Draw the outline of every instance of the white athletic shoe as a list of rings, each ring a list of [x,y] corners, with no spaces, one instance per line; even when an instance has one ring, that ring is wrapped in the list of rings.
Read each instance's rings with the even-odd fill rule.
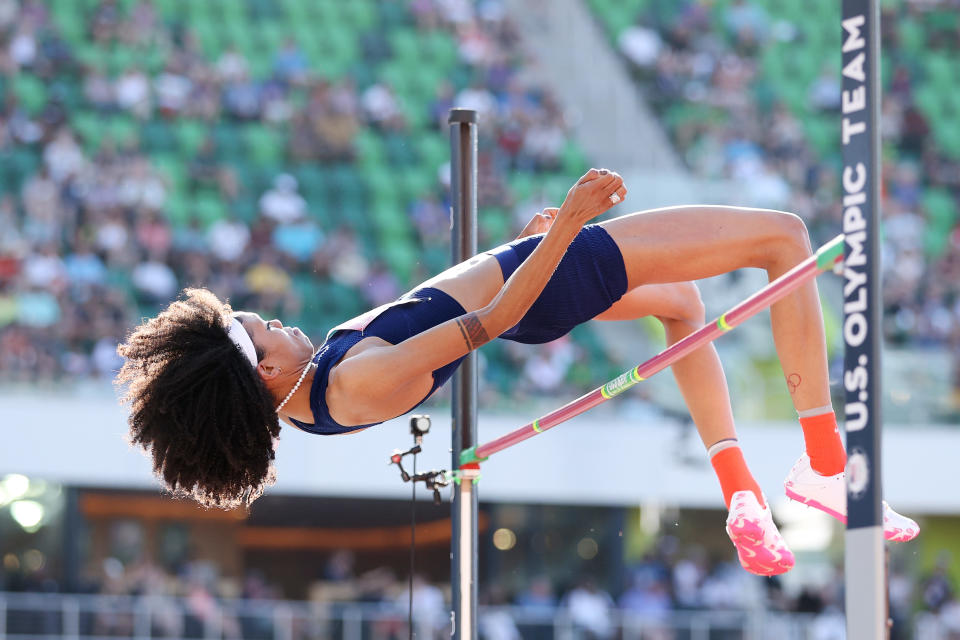
[[[748,572],[763,576],[779,575],[788,571],[795,565],[794,555],[787,546],[773,521],[770,508],[761,506],[752,490],[737,491],[732,497],[726,525],[726,530],[737,551],[740,563]]]
[[[840,521],[846,524],[846,501],[847,497],[845,476],[844,472],[829,476],[821,475],[811,468],[808,455],[804,453],[790,471],[784,483],[785,490],[787,497],[825,512]],[[884,536],[887,541],[905,542],[911,540],[919,534],[919,526],[915,521],[896,512],[884,501],[883,512]]]

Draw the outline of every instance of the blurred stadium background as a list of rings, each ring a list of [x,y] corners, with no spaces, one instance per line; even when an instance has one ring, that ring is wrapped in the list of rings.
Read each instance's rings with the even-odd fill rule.
[[[449,262],[447,110],[464,106],[480,111],[480,245],[509,241],[535,210],[560,202],[568,186],[590,165],[614,167],[628,178],[627,210],[695,200],[775,207],[801,214],[817,244],[839,233],[839,3],[818,0],[0,0],[0,620],[0,638],[111,637],[406,638],[409,490],[385,461],[410,439],[403,419],[353,437],[324,439],[285,429],[278,455],[279,483],[247,513],[204,511],[160,494],[146,458],[126,447],[124,415],[109,384],[119,364],[115,346],[141,317],[155,314],[185,286],[205,285],[237,306],[292,320],[319,342],[334,323],[393,298]],[[778,487],[801,445],[764,321],[757,319],[720,341],[745,450],[799,559],[795,570],[775,580],[743,573],[723,530],[722,497],[672,381],[667,375],[486,466],[481,486],[481,636],[485,638],[841,639],[843,529],[819,513],[786,504]],[[960,228],[956,223],[960,188],[960,14],[955,0],[885,0],[882,7],[885,309],[885,495],[924,527],[917,542],[889,549],[893,638],[960,638],[960,502],[955,454],[960,450]],[[538,348],[492,343],[481,351],[481,437],[515,426],[642,361],[663,346],[655,323],[581,327],[567,338]],[[418,500],[418,575],[413,594],[417,638],[449,635],[449,509]],[[761,285],[759,273],[741,273],[701,283],[709,314],[721,311]],[[448,465],[448,395],[427,406],[435,421],[420,467]],[[839,284],[829,274],[820,280],[835,373],[840,371]]]

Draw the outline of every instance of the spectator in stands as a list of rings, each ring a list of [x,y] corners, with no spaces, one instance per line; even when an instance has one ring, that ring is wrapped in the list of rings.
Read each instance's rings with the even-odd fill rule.
[[[178,283],[176,275],[167,263],[164,254],[153,254],[134,268],[131,277],[136,293],[145,305],[157,305],[169,300],[175,295],[178,288]]]
[[[658,32],[639,23],[637,23],[623,30],[618,39],[618,45],[621,52],[637,69],[646,72],[652,68],[660,54],[662,46],[662,40]]]
[[[280,174],[274,179],[273,188],[264,193],[260,200],[260,211],[263,216],[272,221],[282,224],[288,224],[301,220],[307,213],[307,203],[297,190],[298,185],[296,179],[288,174]]]
[[[426,581],[422,575],[415,574],[413,578],[413,620],[415,637],[436,640],[449,636],[449,613],[445,604],[443,594],[437,587]],[[406,607],[410,596],[410,589],[408,587],[396,597],[395,604],[399,607]]]
[[[289,121],[293,115],[293,106],[289,99],[289,90],[280,82],[273,81],[265,83],[261,94],[262,110],[262,118],[265,123],[276,126],[282,125]]]
[[[94,40],[99,44],[104,45],[109,45],[119,35],[120,21],[121,23],[120,9],[117,5],[116,0],[101,0],[90,14],[90,30]]]
[[[128,18],[121,26],[122,39],[129,44],[142,46],[159,45],[163,34],[156,10],[151,0],[138,0],[130,10]]]
[[[557,600],[549,577],[543,575],[538,576],[534,576],[530,581],[525,590],[519,593],[515,600],[515,604],[532,612],[551,613],[557,605]]]
[[[146,119],[150,117],[153,108],[151,99],[149,79],[143,71],[135,66],[130,66],[117,80],[115,86],[115,97],[117,105],[122,109],[129,111],[140,119]]]
[[[535,347],[527,357],[522,369],[523,378],[521,382],[523,386],[528,387],[533,394],[554,394],[561,389],[569,369],[576,359],[576,349],[568,335],[546,344]]]
[[[599,588],[591,576],[584,576],[579,581],[576,587],[566,594],[561,605],[566,609],[575,628],[592,640],[600,640],[613,637],[612,611],[614,607],[613,599],[608,593]]]
[[[244,255],[248,248],[251,237],[249,227],[244,223],[234,218],[225,218],[217,221],[207,230],[207,245],[215,258],[225,262],[231,262],[236,261]]]
[[[83,86],[84,96],[89,103],[98,110],[104,112],[112,110],[116,105],[116,92],[113,84],[107,74],[98,69],[91,69],[84,77]]]
[[[13,35],[10,39],[8,47],[8,54],[10,59],[17,68],[24,68],[28,69],[32,67],[37,59],[38,51],[38,45],[34,26],[29,22],[22,22],[17,28]]]
[[[254,120],[260,117],[261,112],[260,87],[245,73],[239,75],[231,81],[226,83],[223,98],[223,107],[225,112],[237,120]]]
[[[949,572],[950,561],[949,553],[943,552],[938,558],[932,573],[921,582],[921,595],[924,605],[930,611],[937,613],[948,603],[954,600],[955,590]]]
[[[153,81],[153,86],[158,112],[163,116],[170,118],[175,117],[186,110],[193,86],[190,77],[185,74],[181,64],[174,58],[167,64],[165,68]]]
[[[227,83],[240,80],[248,76],[250,70],[248,62],[242,53],[239,52],[235,45],[231,44],[222,53],[216,64],[216,70],[221,81]]]
[[[359,123],[356,112],[357,104],[349,99],[349,90],[342,90],[331,95],[328,109],[312,115],[312,127],[317,143],[316,158],[325,162],[348,162],[353,160],[355,154],[354,149],[354,140],[359,129]]]
[[[26,234],[31,241],[38,244],[47,244],[59,241],[59,231],[65,220],[65,211],[61,202],[59,188],[45,167],[25,183],[21,195],[26,216]]]
[[[273,66],[274,72],[279,79],[288,84],[300,84],[305,81],[308,64],[305,56],[298,46],[293,38],[287,38],[275,56]]]
[[[61,127],[44,149],[43,158],[50,176],[56,183],[61,185],[69,179],[79,174],[84,167],[86,162],[82,149],[76,141],[71,130],[67,127]]]
[[[324,233],[314,220],[307,218],[303,218],[290,222],[277,225],[273,233],[273,244],[275,248],[285,255],[300,263],[306,263],[320,248],[323,244],[325,239]]]

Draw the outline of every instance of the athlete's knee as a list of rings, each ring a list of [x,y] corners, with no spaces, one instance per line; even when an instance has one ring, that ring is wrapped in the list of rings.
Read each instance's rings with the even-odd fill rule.
[[[767,236],[767,241],[764,245],[763,250],[764,267],[768,269],[774,268],[778,270],[794,266],[812,254],[812,248],[805,223],[800,217],[792,213],[782,212],[770,212],[768,222],[770,232]]]
[[[694,329],[704,325],[705,319],[705,308],[698,288],[694,282],[678,282],[666,286],[670,288],[666,294],[669,298],[669,311],[657,316],[665,325],[669,322],[678,322],[689,326]]]

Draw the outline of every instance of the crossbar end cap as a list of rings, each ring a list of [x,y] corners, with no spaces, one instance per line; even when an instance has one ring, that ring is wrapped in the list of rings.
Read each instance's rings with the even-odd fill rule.
[[[460,123],[473,124],[477,123],[478,115],[476,110],[472,109],[452,108],[449,113],[448,123],[453,124]]]

